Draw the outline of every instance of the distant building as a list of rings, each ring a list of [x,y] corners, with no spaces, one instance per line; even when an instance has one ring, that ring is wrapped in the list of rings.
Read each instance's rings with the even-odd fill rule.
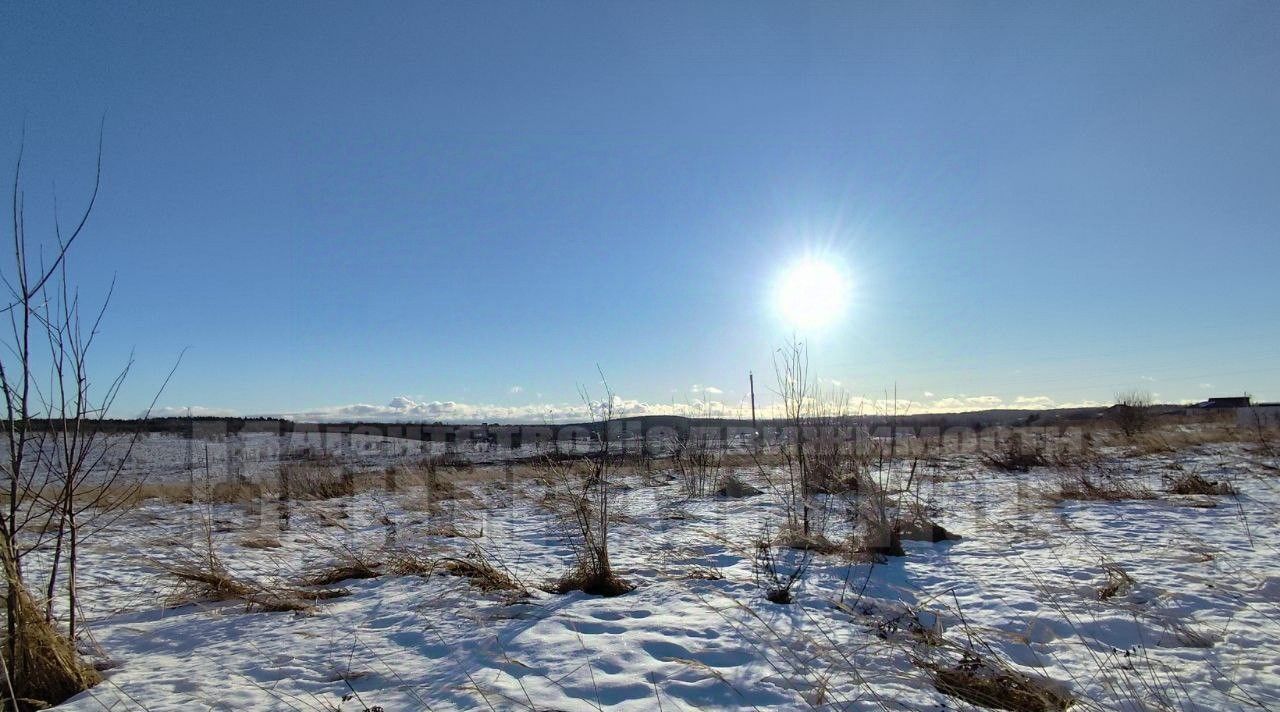
[[[1237,409],[1237,425],[1244,428],[1260,428],[1280,426],[1280,403],[1258,403],[1246,408]]]
[[[1251,398],[1248,396],[1234,396],[1230,397],[1212,397],[1202,403],[1196,405],[1197,408],[1208,409],[1248,408],[1251,404]]]

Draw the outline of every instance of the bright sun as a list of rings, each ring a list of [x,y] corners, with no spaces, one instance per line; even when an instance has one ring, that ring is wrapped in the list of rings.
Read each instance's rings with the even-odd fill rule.
[[[775,289],[774,300],[780,316],[793,328],[815,330],[831,325],[842,315],[846,306],[849,288],[848,280],[836,266],[825,260],[808,257],[791,265],[781,276]]]

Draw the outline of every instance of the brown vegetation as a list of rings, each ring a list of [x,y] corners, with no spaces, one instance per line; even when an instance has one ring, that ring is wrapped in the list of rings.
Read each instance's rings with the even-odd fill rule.
[[[1036,679],[1013,670],[976,653],[966,652],[958,663],[950,666],[934,668],[934,684],[939,691],[981,707],[1016,712],[1056,712],[1066,709],[1074,703],[1074,699]]]

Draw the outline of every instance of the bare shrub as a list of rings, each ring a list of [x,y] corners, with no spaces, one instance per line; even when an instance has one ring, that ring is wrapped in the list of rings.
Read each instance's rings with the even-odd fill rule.
[[[1142,391],[1134,390],[1116,394],[1115,403],[1110,410],[1110,418],[1126,437],[1131,437],[1144,430],[1148,427],[1151,421],[1151,412],[1152,400],[1150,395]]]
[[[867,478],[861,487],[848,495],[849,499],[846,503],[846,512],[852,518],[849,524],[851,541],[848,549],[850,554],[873,558],[906,556],[902,544],[902,529],[901,514],[904,509],[900,497],[889,490],[893,483],[893,457],[877,458],[876,476]],[[905,489],[899,494],[906,495],[910,489]]]
[[[858,488],[863,461],[857,457],[856,438],[852,438],[847,395],[834,391],[824,393],[811,381],[807,344],[793,340],[775,353],[774,364],[784,437],[770,459],[766,448],[755,448],[752,453],[760,479],[771,493],[781,501],[786,519],[782,529],[808,537],[825,532],[831,500],[824,495]]]
[[[692,497],[704,497],[710,494],[718,479],[723,465],[725,454],[725,446],[719,438],[714,439],[707,433],[697,428],[690,428],[689,432],[677,438],[671,453],[672,466],[686,495]]]
[[[1153,432],[1135,433],[1129,436],[1131,441],[1133,455],[1154,455],[1175,453],[1179,448],[1178,441],[1170,438],[1167,433]]]
[[[771,468],[760,467],[762,478],[782,501],[787,519],[786,527],[808,534],[812,527],[809,469],[804,440],[804,427],[812,397],[808,373],[808,354],[805,344],[793,341],[774,355],[774,363],[778,395],[782,401],[783,419],[794,442],[780,444],[777,450],[783,461],[781,480],[776,479]]]
[[[0,574],[3,578],[5,619],[0,651],[8,700],[17,708],[32,709],[55,705],[101,679],[80,661],[74,643],[78,633],[80,551],[88,536],[102,530],[114,504],[126,498],[109,492],[126,484],[123,473],[140,433],[110,433],[103,424],[132,368],[131,359],[114,373],[108,372],[90,355],[112,295],[109,290],[98,309],[88,305],[69,275],[68,260],[92,213],[100,187],[102,149],[101,130],[93,186],[85,206],[65,231],[56,213],[52,239],[42,242],[27,239],[22,145],[14,166],[11,199],[11,259],[0,274],[8,301],[0,306],[8,326],[0,343],[0,390],[3,394],[4,457],[0,458]],[[67,612],[65,636],[55,617],[55,599],[65,600]],[[35,569],[23,566],[25,557],[37,552],[42,561]]]
[[[1045,453],[1044,443],[1038,442],[1029,442],[1022,433],[1014,432],[1004,439],[1002,446],[991,452],[985,452],[982,456],[983,460],[987,465],[1000,470],[1010,472],[1028,472],[1032,467],[1045,466],[1049,464],[1049,460]]]
[[[595,567],[593,562],[589,560],[579,560],[576,567],[556,581],[550,589],[553,593],[564,594],[579,590],[589,594],[610,597],[625,594],[635,589],[634,585],[616,575],[602,576],[599,568]]]
[[[1249,417],[1245,421],[1246,428],[1250,431],[1258,453],[1266,457],[1276,458],[1277,453],[1277,435],[1280,435],[1280,429],[1276,428],[1276,419],[1268,420],[1255,404],[1250,409]]]
[[[790,549],[791,553],[779,555],[775,549],[767,532],[757,542],[752,568],[755,581],[768,601],[779,604],[789,604],[793,602],[793,590],[806,576],[814,551],[807,548]]]
[[[574,547],[575,561],[574,567],[554,585],[553,590],[562,594],[577,589],[593,595],[612,596],[625,594],[635,587],[614,573],[610,559],[608,541],[610,524],[614,518],[610,510],[612,481],[616,462],[610,451],[610,426],[613,419],[614,395],[605,381],[604,400],[594,404],[584,389],[581,394],[593,413],[593,424],[600,434],[600,449],[583,460],[585,475],[573,466],[551,459],[546,461],[543,479],[553,487],[544,500],[547,504],[562,506],[561,513],[568,518],[570,539]]]
[[[814,437],[808,445],[808,458],[810,489],[813,494],[835,494],[859,490],[867,486],[866,476],[869,465],[869,455],[873,450],[860,450],[856,430],[846,418],[847,397],[831,393],[826,396],[826,402],[815,405],[815,414],[810,419],[809,429]]]
[[[1095,447],[1094,439],[1090,433],[1086,432],[1077,439],[1073,438],[1060,438],[1055,441],[1047,443],[1043,451],[1046,458],[1051,466],[1066,469],[1077,469],[1097,467],[1101,461],[1101,456]]]

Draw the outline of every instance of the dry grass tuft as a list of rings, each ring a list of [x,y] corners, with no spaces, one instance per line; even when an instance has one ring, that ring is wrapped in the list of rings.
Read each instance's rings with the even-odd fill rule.
[[[429,473],[423,477],[420,487],[401,501],[402,508],[407,511],[415,511],[433,513],[439,513],[445,504],[450,501],[471,499],[474,495],[468,490],[460,487],[454,482],[440,475]]]
[[[1237,491],[1228,483],[1208,480],[1199,474],[1194,472],[1181,475],[1173,479],[1168,488],[1169,493],[1180,495],[1234,495]]]
[[[1212,648],[1216,641],[1214,635],[1197,630],[1184,621],[1173,619],[1168,619],[1163,622],[1166,629],[1180,645],[1193,648],[1204,649]]]
[[[1097,599],[1105,601],[1117,596],[1126,594],[1132,589],[1136,582],[1125,570],[1115,563],[1108,562],[1103,564],[1103,568],[1106,578],[1104,584],[1097,589]]]
[[[177,580],[179,588],[170,598],[171,605],[182,605],[202,601],[216,601],[240,599],[247,599],[257,594],[258,586],[249,579],[242,579],[232,574],[215,553],[204,557],[188,559],[162,565],[166,574]]]
[[[12,660],[9,656],[9,640],[2,646],[5,671],[8,675],[8,689],[17,703],[17,712],[26,712],[44,709],[57,704],[101,682],[103,678],[93,667],[84,664],[80,659],[73,644],[45,620],[44,613],[23,586],[17,585],[11,589],[17,613],[13,620],[15,653]],[[3,709],[11,709],[8,703]]]
[[[309,462],[287,462],[281,464],[279,470],[279,484],[281,495],[286,498],[298,500],[324,500],[353,496],[357,489],[356,473],[352,470]]]
[[[249,536],[240,540],[240,546],[251,549],[269,549],[280,548],[282,545],[278,538],[266,536]]]
[[[445,574],[469,578],[472,586],[486,592],[504,591],[522,593],[526,592],[525,587],[508,572],[499,568],[478,552],[474,552],[462,558],[449,557],[439,560],[438,567]]]
[[[435,571],[437,562],[423,553],[414,551],[400,550],[389,555],[386,566],[391,574],[399,576],[415,576],[428,577]]]
[[[344,590],[306,591],[288,586],[265,583],[232,574],[216,554],[210,552],[202,556],[159,564],[165,573],[177,581],[179,587],[169,598],[169,605],[179,606],[198,602],[239,600],[247,604],[250,609],[268,612],[292,611],[303,612],[313,609],[313,601],[340,597],[349,593]]]
[[[1155,494],[1142,485],[1128,480],[1116,473],[1079,471],[1065,474],[1059,478],[1058,489],[1051,497],[1058,500],[1100,501],[1144,500],[1155,499]]]
[[[826,555],[846,552],[848,547],[843,544],[834,542],[824,535],[820,533],[811,532],[807,535],[802,531],[783,528],[775,541],[776,545]]]
[[[317,539],[313,540],[317,549],[328,551],[333,557],[329,563],[302,579],[302,586],[324,586],[347,580],[371,579],[382,575],[384,568],[383,557],[384,551],[380,548],[368,552],[342,543],[327,542]]]
[[[901,525],[891,518],[882,518],[878,515],[863,516],[862,522],[852,547],[851,553],[864,557],[871,561],[877,561],[884,557],[904,557],[906,553],[902,545],[903,538]]]
[[[395,575],[429,577],[436,573],[468,578],[473,586],[484,592],[513,592],[523,596],[527,595],[527,587],[516,578],[508,569],[496,563],[478,547],[464,557],[450,557],[432,558],[421,552],[403,550],[392,553],[388,558],[387,569]]]
[[[972,652],[966,652],[957,664],[947,667],[933,667],[935,687],[941,692],[981,707],[1018,712],[1056,712],[1065,710],[1075,702],[1073,698],[1045,682],[1013,670]]]
[[[763,491],[745,482],[734,474],[730,473],[725,475],[720,478],[718,489],[714,493],[715,496],[725,498],[738,498],[751,497],[763,494]]]
[[[917,541],[923,541],[931,543],[958,540],[963,538],[959,535],[951,532],[944,527],[934,522],[921,514],[917,514],[911,517],[900,520],[898,524],[899,535],[902,540]]]
[[[416,463],[418,469],[433,475],[447,470],[460,471],[470,471],[475,467],[468,459],[457,453],[451,452],[434,454],[423,457]]]
[[[605,597],[612,597],[622,595],[633,590],[637,587],[617,575],[601,576],[581,565],[549,586],[546,590],[558,594],[565,594],[575,591],[582,591],[587,594]]]
[[[684,578],[691,580],[700,580],[713,581],[724,580],[725,576],[719,568],[698,565],[692,568],[685,574]]]
[[[481,532],[468,532],[460,528],[455,524],[451,522],[438,522],[429,524],[423,533],[426,536],[437,536],[447,538],[476,538],[480,536]]]
[[[325,586],[348,580],[357,580],[375,578],[381,575],[381,564],[367,565],[362,562],[338,562],[329,565],[302,579],[302,586]]]

